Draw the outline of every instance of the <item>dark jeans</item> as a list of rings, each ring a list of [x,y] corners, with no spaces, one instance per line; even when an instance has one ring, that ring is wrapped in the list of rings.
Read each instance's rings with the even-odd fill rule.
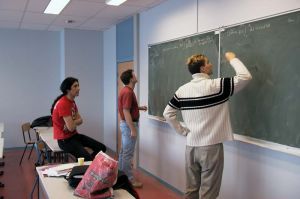
[[[76,134],[71,137],[67,139],[62,140],[58,140],[58,144],[59,146],[63,151],[71,154],[77,158],[82,157],[84,157],[85,161],[89,161],[93,160],[97,153],[101,151],[106,152],[106,146],[103,144],[85,135],[81,134]],[[91,154],[83,147],[87,147],[91,149],[92,149],[93,153]]]

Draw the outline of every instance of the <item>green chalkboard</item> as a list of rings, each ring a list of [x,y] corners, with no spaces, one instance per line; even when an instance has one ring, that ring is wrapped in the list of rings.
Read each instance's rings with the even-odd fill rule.
[[[231,119],[235,133],[294,147],[300,148],[300,54],[300,12],[296,12],[241,25],[227,29],[221,33],[221,54],[229,50],[235,52],[244,63],[252,74],[253,78],[250,84],[242,91],[233,97],[230,104]],[[230,76],[234,74],[232,69],[223,59],[221,62],[221,76]]]
[[[208,56],[212,64],[215,65],[213,72],[215,77],[217,77],[218,51],[218,36],[215,35],[213,31],[205,34],[197,35],[187,38],[172,41],[161,44],[153,45],[149,46],[149,93],[148,102],[149,114],[154,116],[163,117],[163,112],[170,99],[172,98],[176,90],[182,85],[190,81],[192,77],[187,68],[186,63],[187,58],[194,54],[202,53]]]
[[[207,55],[214,66],[214,73],[213,78],[217,77],[217,72],[218,68],[217,64],[219,56],[221,60],[220,67],[221,77],[229,77],[234,75],[233,69],[224,59],[224,53],[228,51],[235,52],[237,56],[247,67],[253,76],[252,80],[246,88],[232,97],[230,100],[230,112],[234,133],[293,147],[300,148],[300,113],[300,11],[273,17],[227,28],[218,35],[211,32],[173,41],[155,45],[149,46],[149,93],[148,102],[150,115],[162,117],[163,110],[168,102],[174,94],[178,87],[191,80],[191,76],[188,71],[185,64],[186,59],[193,54],[200,53]],[[220,53],[219,50],[219,41],[220,43]]]

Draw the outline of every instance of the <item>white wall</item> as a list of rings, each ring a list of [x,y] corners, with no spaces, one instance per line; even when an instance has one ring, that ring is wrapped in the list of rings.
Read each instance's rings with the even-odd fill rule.
[[[276,0],[244,0],[240,1],[228,0],[186,0],[169,0],[161,5],[144,12],[140,14],[140,71],[139,75],[140,97],[139,102],[148,102],[148,44],[160,42],[205,31],[240,22],[295,9],[300,7],[300,1],[296,0],[288,0],[284,1]],[[300,158],[252,145],[236,142],[225,143],[225,165],[221,193],[219,198],[230,199],[262,199],[299,198],[300,192],[299,186],[300,172]],[[142,113],[140,125],[140,133],[139,166],[183,192],[185,184],[184,163],[185,139],[174,132],[167,124],[148,119],[146,115]],[[197,2],[199,6],[197,14]]]
[[[25,122],[31,122],[38,117],[48,115],[50,115],[50,109],[52,102],[56,96],[60,79],[60,39],[59,32],[39,31],[18,30],[0,29],[0,89],[1,93],[0,102],[0,122],[4,122],[5,126],[5,131],[4,135],[5,141],[5,148],[24,146],[21,130],[21,124]]]
[[[104,125],[103,123],[104,140],[105,144],[111,149],[115,151],[117,150],[117,142],[116,144],[117,136],[117,68],[116,63],[117,65],[116,58],[116,25],[104,32],[103,36],[104,44],[104,79],[103,77],[104,93],[103,97],[104,105]]]
[[[83,123],[79,128],[79,133],[85,134],[96,139],[97,140],[103,142],[103,33],[98,31],[78,30],[66,29],[64,32],[64,41],[65,76],[73,76],[79,79],[80,87],[80,94],[76,101],[81,115],[83,119]]]
[[[155,43],[188,35],[193,34],[197,32],[197,0],[177,1],[168,1],[159,6],[141,14],[140,17],[140,73],[139,75],[140,97],[139,101],[146,104],[148,100],[148,44]],[[139,166],[180,190],[183,190],[185,185],[185,175],[184,166],[185,138],[173,132],[167,124],[151,120],[147,118],[147,114],[141,114],[140,131]]]

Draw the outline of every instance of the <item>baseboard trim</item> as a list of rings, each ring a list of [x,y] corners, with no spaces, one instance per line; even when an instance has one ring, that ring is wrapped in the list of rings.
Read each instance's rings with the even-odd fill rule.
[[[25,146],[23,147],[16,147],[4,148],[5,151],[16,150],[24,150]],[[28,147],[29,149],[31,148],[29,147]]]
[[[159,181],[161,183],[169,189],[173,191],[178,194],[183,196],[184,194],[184,193],[168,183],[160,178],[154,175],[148,171],[143,168],[139,166],[138,169],[152,177]]]

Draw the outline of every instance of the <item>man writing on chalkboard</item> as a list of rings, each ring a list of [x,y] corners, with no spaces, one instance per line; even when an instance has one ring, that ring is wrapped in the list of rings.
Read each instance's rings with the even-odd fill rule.
[[[191,56],[187,61],[188,69],[192,75],[193,79],[189,82],[179,88],[164,110],[164,116],[167,121],[178,133],[187,137],[186,150],[185,154],[186,162],[186,183],[185,198],[190,199],[199,199],[199,189],[200,191],[201,199],[214,199],[218,197],[220,189],[222,177],[224,161],[223,142],[229,140],[233,140],[232,130],[230,120],[228,105],[228,100],[230,96],[239,91],[247,84],[252,77],[250,73],[241,61],[235,57],[235,53],[227,52],[225,56],[235,70],[236,76],[229,78],[223,78],[209,79],[212,72],[212,65],[206,56],[201,54]],[[177,111],[181,111],[185,126],[176,120]]]

